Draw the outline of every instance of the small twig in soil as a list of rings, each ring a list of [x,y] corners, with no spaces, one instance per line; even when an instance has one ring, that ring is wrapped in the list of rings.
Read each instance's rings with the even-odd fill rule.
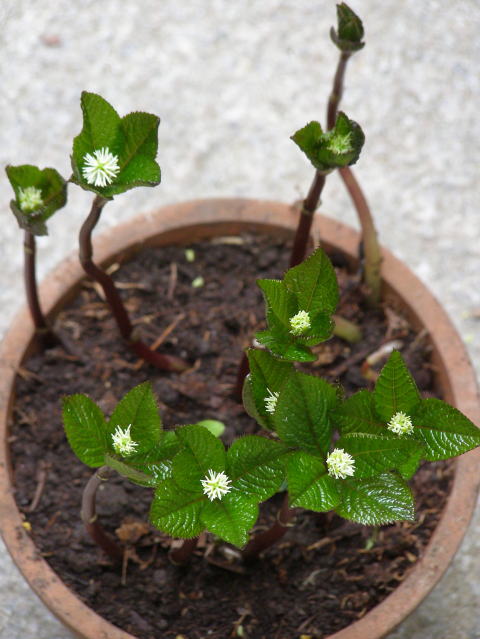
[[[31,513],[35,511],[39,503],[44,490],[49,468],[51,466],[42,460],[40,460],[37,475],[37,484],[34,496],[32,502],[25,512]]]
[[[151,346],[151,350],[156,350],[175,329],[180,322],[185,318],[185,314],[181,313],[169,324]],[[136,362],[134,366],[134,370],[139,370],[143,364],[145,360],[141,359]]]
[[[170,266],[170,275],[168,287],[167,292],[167,300],[173,300],[174,292],[176,287],[178,276],[178,268],[176,262],[172,262]]]

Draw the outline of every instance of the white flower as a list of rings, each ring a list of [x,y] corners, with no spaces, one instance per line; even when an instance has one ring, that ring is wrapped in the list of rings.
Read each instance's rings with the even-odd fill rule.
[[[277,402],[279,394],[279,392],[275,392],[269,391],[271,390],[267,388],[268,394],[269,395],[264,398],[265,407],[266,411],[271,414],[275,412]]]
[[[97,150],[92,154],[86,154],[84,157],[84,165],[82,169],[83,176],[88,183],[96,186],[103,187],[109,185],[118,174],[120,170],[118,163],[118,157],[110,152],[109,148],[105,147]]]
[[[210,469],[205,479],[201,480],[201,483],[203,487],[203,493],[212,501],[217,498],[220,499],[231,490],[230,485],[231,481],[224,472],[216,472]]]
[[[328,150],[329,150],[337,154],[341,154],[346,153],[352,150],[351,136],[351,132],[345,134],[336,134],[332,136],[327,146]]]
[[[409,434],[413,432],[414,427],[411,418],[405,413],[401,411],[395,413],[387,424],[387,428],[396,434],[399,435]]]
[[[289,332],[296,336],[300,335],[306,332],[311,326],[309,314],[307,311],[301,310],[289,319],[291,330]]]
[[[328,474],[338,479],[339,478],[343,479],[349,476],[353,476],[355,471],[355,462],[352,456],[344,451],[343,449],[334,449],[328,456],[326,461],[328,469]]]
[[[24,212],[30,212],[42,206],[44,203],[41,190],[33,186],[29,186],[24,189],[19,188],[18,193],[18,198],[20,209]]]
[[[138,446],[137,442],[133,441],[130,434],[131,424],[124,430],[119,426],[117,426],[115,431],[112,435],[113,445],[115,452],[123,456],[127,456],[131,454],[135,451]]]

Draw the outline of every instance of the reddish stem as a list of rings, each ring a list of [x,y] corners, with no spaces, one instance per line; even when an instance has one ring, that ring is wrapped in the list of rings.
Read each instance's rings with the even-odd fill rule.
[[[248,358],[244,350],[238,371],[235,385],[233,394],[235,399],[240,402],[242,401],[244,381],[249,372],[249,363]]]
[[[170,561],[175,565],[183,565],[188,562],[192,554],[196,548],[198,541],[198,537],[191,539],[185,539],[181,547],[174,549],[170,550],[168,556]]]
[[[102,481],[108,480],[111,470],[108,466],[103,466],[95,471],[87,483],[84,490],[82,498],[81,517],[87,531],[94,542],[112,559],[117,562],[123,560],[123,552],[121,548],[104,530],[97,519],[96,506],[96,496],[97,490]]]
[[[264,550],[268,548],[281,539],[285,534],[290,526],[290,523],[296,512],[296,509],[290,509],[288,501],[288,492],[285,496],[282,506],[277,516],[277,520],[272,527],[252,538],[243,551],[242,554],[244,561],[251,561],[257,559],[259,554]]]
[[[326,180],[326,174],[317,170],[311,186],[306,198],[303,203],[291,253],[290,260],[290,267],[296,266],[304,260],[308,244],[314,213],[318,206],[320,201],[320,197]]]
[[[24,278],[27,302],[35,328],[36,334],[40,340],[44,348],[48,349],[60,344],[60,341],[49,326],[41,309],[38,294],[36,275],[36,242],[35,237],[30,231],[26,230],[24,236]]]
[[[81,228],[79,236],[79,255],[81,264],[87,275],[100,284],[117,323],[121,335],[138,356],[162,370],[180,372],[188,369],[188,364],[179,358],[162,354],[152,350],[144,343],[134,337],[134,330],[124,305],[111,277],[93,262],[92,233],[100,217],[103,208],[108,200],[96,195],[89,215]]]

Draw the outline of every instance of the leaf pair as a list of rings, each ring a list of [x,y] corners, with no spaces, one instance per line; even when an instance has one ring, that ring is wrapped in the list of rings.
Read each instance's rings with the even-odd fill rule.
[[[309,347],[326,340],[332,335],[333,323],[331,316],[337,307],[339,297],[337,280],[333,266],[323,250],[319,248],[303,262],[287,271],[283,280],[258,280],[257,283],[263,292],[266,303],[266,310],[268,329],[256,334],[256,338],[278,357],[288,361],[315,361],[315,356]],[[296,334],[291,320],[302,313],[307,319],[308,325],[300,334]]]
[[[332,40],[341,51],[351,53],[359,50],[364,47],[364,43],[362,39],[364,35],[364,28],[361,20],[346,3],[337,4],[337,31],[332,27],[330,32],[330,36]]]
[[[228,542],[240,547],[248,542],[248,533],[258,517],[258,504],[275,494],[283,482],[285,475],[284,465],[288,449],[280,443],[253,435],[240,438],[226,451],[221,441],[214,437],[208,430],[197,425],[188,425],[177,430],[176,435],[182,447],[172,460],[172,476],[157,487],[150,511],[150,519],[154,526],[174,537],[190,538],[197,536],[206,529]],[[220,498],[210,499],[202,483],[213,473],[229,478],[226,493]]]
[[[472,449],[480,444],[480,430],[465,416],[455,408],[436,398],[422,399],[415,382],[408,370],[400,353],[394,350],[380,374],[373,392],[362,390],[348,399],[335,411],[334,418],[344,437],[354,434],[358,437],[367,435],[392,439],[398,442],[414,442],[417,448],[408,463],[399,465],[399,469],[407,478],[414,474],[421,459],[435,461],[459,455]],[[390,430],[392,418],[402,412],[412,421],[412,432],[399,436]]]
[[[160,119],[152,114],[141,112],[133,112],[121,118],[112,106],[99,95],[83,91],[81,97],[81,106],[83,114],[83,128],[79,135],[74,139],[71,159],[73,172],[72,181],[86,189],[108,198],[137,186],[154,186],[159,184],[161,177],[160,168],[155,160],[158,147],[158,128]],[[88,182],[84,175],[87,155],[91,156],[105,148],[118,160],[118,172],[111,182],[103,187]]]

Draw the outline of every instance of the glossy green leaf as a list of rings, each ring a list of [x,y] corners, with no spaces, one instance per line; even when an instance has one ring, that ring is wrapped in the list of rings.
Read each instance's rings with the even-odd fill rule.
[[[455,408],[440,400],[433,398],[420,401],[411,416],[414,426],[414,436],[424,443],[426,450],[424,458],[429,461],[433,461],[450,458],[464,453],[480,445],[480,430],[468,418]]]
[[[303,334],[296,337],[297,341],[306,346],[313,346],[318,344],[331,338],[332,336],[335,325],[331,316],[325,312],[319,312],[311,318],[311,327]]]
[[[180,443],[174,431],[164,431],[161,439],[156,445],[144,453],[133,455],[127,458],[126,463],[143,473],[152,477],[152,485],[156,486],[161,482],[168,478],[172,478],[172,462],[173,458],[180,449]]]
[[[54,213],[65,205],[67,200],[67,183],[59,173],[54,168],[46,168],[42,170],[32,165],[21,165],[19,166],[6,166],[6,173],[15,193],[15,200],[10,201],[10,207],[15,216],[20,227],[38,236],[48,234],[46,222]],[[41,203],[37,204],[33,209],[29,210],[22,202],[26,189],[33,188],[40,192]]]
[[[147,381],[135,387],[124,396],[117,405],[109,421],[110,448],[113,452],[111,437],[118,425],[123,429],[131,426],[130,432],[132,440],[137,443],[136,455],[144,453],[160,442],[162,431],[162,425],[157,405],[150,382]]]
[[[239,491],[245,497],[253,497],[259,501],[264,501],[276,493],[283,482],[285,477],[285,465],[288,448],[281,443],[254,435],[247,435],[236,440],[228,450],[226,472],[232,483],[232,488]]]
[[[382,369],[376,383],[374,392],[375,406],[376,411],[380,418],[387,423],[396,412],[404,412],[411,417],[411,413],[420,402],[420,396],[415,382],[407,368],[399,351],[393,351],[387,362]]]
[[[354,458],[355,464],[355,479],[375,477],[390,470],[396,470],[407,464],[412,457],[418,460],[418,452],[423,453],[423,446],[413,438],[405,437],[392,437],[356,433],[342,436],[334,446],[344,450]]]
[[[255,523],[258,517],[258,503],[249,499],[237,492],[230,493],[220,500],[208,501],[202,510],[201,515],[201,519],[205,527],[212,533],[216,535],[225,541],[241,548],[248,542],[248,533]]]
[[[339,503],[339,481],[328,475],[326,466],[320,458],[298,450],[289,459],[287,469],[289,499],[291,507],[300,507],[319,512],[331,510]]]
[[[336,274],[329,258],[321,248],[317,248],[305,261],[287,271],[284,278],[284,284],[289,291],[295,294],[298,300],[298,308],[309,312],[312,318],[321,312],[333,314],[338,304],[339,296]]]
[[[332,27],[330,33],[331,39],[341,51],[348,52],[354,52],[363,48],[365,43],[362,41],[364,34],[364,28],[361,20],[346,3],[337,4],[337,31]]]
[[[272,356],[269,352],[256,349],[247,349],[247,355],[249,363],[250,373],[246,383],[251,389],[251,395],[254,406],[254,410],[248,408],[248,395],[244,402],[247,412],[263,426],[269,428],[273,428],[272,414],[267,411],[265,401],[269,394],[269,392],[274,393],[280,392],[294,371],[293,365],[289,362],[282,361]]]
[[[107,441],[107,425],[103,414],[99,407],[86,395],[77,394],[65,397],[63,401],[63,422],[68,441],[75,455],[86,465],[95,468],[104,465],[105,454],[110,450]]]
[[[172,472],[175,482],[184,489],[199,493],[203,491],[201,480],[205,478],[209,470],[220,471],[225,470],[226,456],[223,443],[206,429],[197,425],[188,425],[177,429],[176,434],[182,447],[173,460]]]
[[[336,427],[340,430],[342,434],[355,433],[367,433],[381,435],[385,435],[389,433],[384,422],[378,416],[375,410],[375,402],[373,393],[367,390],[361,390],[347,399],[335,409],[331,416]]]
[[[259,279],[256,283],[262,291],[264,295],[267,307],[267,318],[268,324],[271,329],[283,329],[288,333],[290,329],[289,319],[296,314],[298,310],[298,306],[295,295],[292,294],[281,280]]]
[[[155,478],[138,470],[127,462],[116,456],[109,453],[105,454],[105,464],[120,474],[134,483],[146,487],[156,486]]]
[[[330,418],[330,413],[336,406],[338,402],[336,389],[321,378],[297,372],[290,376],[289,380],[280,394],[273,418],[274,427],[280,438],[288,445],[298,447],[321,456],[326,454],[330,446],[332,434],[332,424]]]
[[[338,514],[346,519],[367,525],[379,525],[391,523],[398,521],[414,521],[414,500],[410,489],[404,480],[398,475],[391,473],[387,473],[370,479],[350,479],[341,481],[341,503],[334,509]]]
[[[278,357],[285,361],[292,362],[308,362],[315,361],[317,358],[310,348],[301,343],[300,340],[297,341],[290,335],[271,330],[266,330],[255,334],[256,339]]]
[[[200,518],[200,514],[206,500],[205,496],[192,493],[183,489],[170,479],[163,482],[156,488],[149,515],[150,521],[156,528],[173,537],[178,537],[186,539],[198,536],[205,528]]]

